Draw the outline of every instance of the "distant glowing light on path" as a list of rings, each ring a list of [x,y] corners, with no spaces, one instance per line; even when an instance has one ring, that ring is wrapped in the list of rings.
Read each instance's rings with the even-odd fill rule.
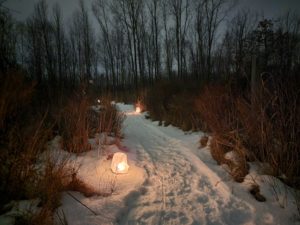
[[[140,113],[141,112],[141,108],[140,107],[136,107],[136,111],[135,109],[136,113]]]

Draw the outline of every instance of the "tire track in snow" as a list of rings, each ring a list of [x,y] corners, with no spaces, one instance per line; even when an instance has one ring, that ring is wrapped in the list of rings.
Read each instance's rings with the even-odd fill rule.
[[[126,202],[127,210],[120,214],[118,224],[125,224],[212,224],[216,225],[227,224],[226,219],[232,221],[231,217],[236,216],[236,212],[251,211],[248,205],[237,200],[229,196],[227,187],[222,187],[216,188],[214,182],[206,173],[208,169],[203,162],[178,140],[171,137],[159,130],[157,126],[145,119],[140,115],[129,115],[125,121],[125,137],[137,150],[139,161],[139,166],[144,167],[147,173],[147,178],[140,190],[127,198]],[[251,215],[243,213],[242,217],[238,217],[235,224],[244,224]],[[234,215],[230,210],[223,210],[226,207],[235,207]],[[210,170],[210,177],[212,173]],[[220,178],[216,177],[215,180]]]

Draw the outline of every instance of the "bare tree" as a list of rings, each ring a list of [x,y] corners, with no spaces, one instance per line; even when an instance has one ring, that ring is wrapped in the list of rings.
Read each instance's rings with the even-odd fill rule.
[[[0,72],[5,72],[8,68],[13,66],[16,62],[15,46],[16,40],[15,41],[14,31],[15,27],[12,19],[11,16],[7,10],[1,8],[0,6]]]
[[[190,11],[189,13],[190,7],[189,0],[170,0],[169,3],[171,9],[171,13],[173,16],[175,20],[175,30],[176,44],[177,66],[178,77],[182,78],[183,76],[183,66],[185,54],[185,40],[188,27],[188,23],[190,16]]]
[[[63,51],[64,37],[61,12],[60,6],[59,6],[57,2],[53,7],[53,25],[55,38],[56,52],[56,60],[58,69],[57,70],[59,81],[60,90],[62,90],[63,84],[63,73],[67,72],[65,71],[63,71]]]
[[[78,64],[74,64],[73,69],[74,75],[78,74],[82,81],[86,81],[91,78],[92,72],[92,62],[95,55],[94,51],[95,47],[95,41],[94,34],[92,30],[89,18],[88,13],[82,0],[79,0],[79,10],[75,11],[72,17],[72,22],[70,28],[70,35],[74,57],[76,56],[76,59],[74,58],[73,62]]]
[[[194,52],[192,48],[191,51],[193,63],[193,72],[199,80],[201,76],[201,75],[205,74],[206,70],[205,69],[206,65],[205,64],[205,49],[206,43],[205,45],[206,36],[204,12],[203,2],[201,1],[197,1],[194,6],[195,10],[195,17],[194,24],[192,32],[195,36],[195,40],[194,42],[195,50]]]
[[[47,70],[46,73],[48,80],[49,78],[50,84],[54,87],[56,84],[56,76],[54,67],[55,67],[54,63],[55,63],[54,57],[53,46],[53,28],[49,20],[48,15],[48,7],[45,0],[42,0],[36,4],[35,7],[34,14],[34,18],[39,34],[42,38],[43,45],[42,46],[45,53],[45,66]]]
[[[296,65],[299,64],[299,45],[296,44],[299,42],[300,30],[300,17],[295,12],[289,11],[283,16],[279,19],[278,30],[276,34],[276,40],[275,44],[278,50],[276,53],[277,57],[278,65],[280,65],[284,73],[289,74],[291,69]]]
[[[98,0],[94,2],[93,7],[93,12],[100,26],[101,33],[102,35],[104,48],[108,55],[107,57],[109,62],[111,74],[112,76],[112,85],[114,89],[117,85],[116,81],[115,62],[115,56],[113,50],[113,46],[112,42],[111,31],[108,27],[112,27],[108,13],[109,13],[109,6],[107,1],[103,0]]]
[[[92,48],[93,50],[94,44],[94,35],[92,31],[89,19],[88,13],[85,7],[83,0],[81,0],[79,1],[80,9],[79,14],[81,23],[80,30],[81,28],[83,37],[82,35],[83,52],[84,56],[85,72],[87,79],[90,79],[91,77],[91,63],[93,55]]]
[[[172,79],[172,73],[173,61],[172,46],[172,42],[170,29],[168,23],[169,16],[168,6],[168,2],[164,1],[161,2],[162,6],[162,15],[163,19],[164,37],[164,44],[165,54],[166,68],[169,79]]]
[[[257,21],[257,17],[248,10],[247,11],[243,10],[242,10],[233,18],[230,24],[230,26],[231,40],[233,49],[232,49],[234,56],[234,63],[235,73],[239,76],[245,74],[245,60],[247,55],[249,55],[249,52],[252,51],[249,47],[250,47],[249,39],[248,39],[251,34],[251,33],[255,28]]]
[[[155,60],[154,67],[154,76],[157,81],[160,77],[161,70],[160,65],[161,67],[160,56],[160,40],[159,42],[160,36],[160,29],[159,24],[160,12],[159,8],[160,4],[160,0],[152,0],[147,4],[151,19],[151,43],[154,47],[154,53],[153,55]]]
[[[214,42],[216,37],[217,31],[217,30],[219,26],[226,16],[229,9],[229,8],[224,7],[228,0],[204,0],[202,1],[204,2],[200,3],[199,8],[204,15],[203,20],[204,18],[204,23],[205,45],[206,52],[205,50],[206,62],[206,70],[207,78],[209,81],[212,71],[212,57]]]
[[[134,85],[137,90],[139,82],[139,73],[143,70],[142,65],[138,57],[140,53],[139,51],[140,43],[139,33],[138,29],[140,23],[143,4],[143,0],[117,0],[117,3],[115,9],[118,13],[119,17],[122,21],[124,25],[127,34],[127,38],[129,49],[129,51],[131,58],[130,64],[134,75],[133,79],[134,81]]]

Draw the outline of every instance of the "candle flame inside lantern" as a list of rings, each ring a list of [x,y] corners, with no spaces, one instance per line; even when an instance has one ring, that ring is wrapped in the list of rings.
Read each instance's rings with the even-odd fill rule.
[[[136,113],[140,113],[141,111],[141,109],[138,105],[136,108]]]
[[[122,162],[118,164],[117,167],[117,171],[121,171],[125,170],[126,166],[124,162]]]

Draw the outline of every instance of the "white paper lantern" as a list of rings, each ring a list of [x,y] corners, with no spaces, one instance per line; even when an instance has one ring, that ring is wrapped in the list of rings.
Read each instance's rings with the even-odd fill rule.
[[[111,169],[113,173],[120,174],[128,173],[129,166],[127,162],[127,155],[124,153],[118,152],[113,155],[111,166]]]

